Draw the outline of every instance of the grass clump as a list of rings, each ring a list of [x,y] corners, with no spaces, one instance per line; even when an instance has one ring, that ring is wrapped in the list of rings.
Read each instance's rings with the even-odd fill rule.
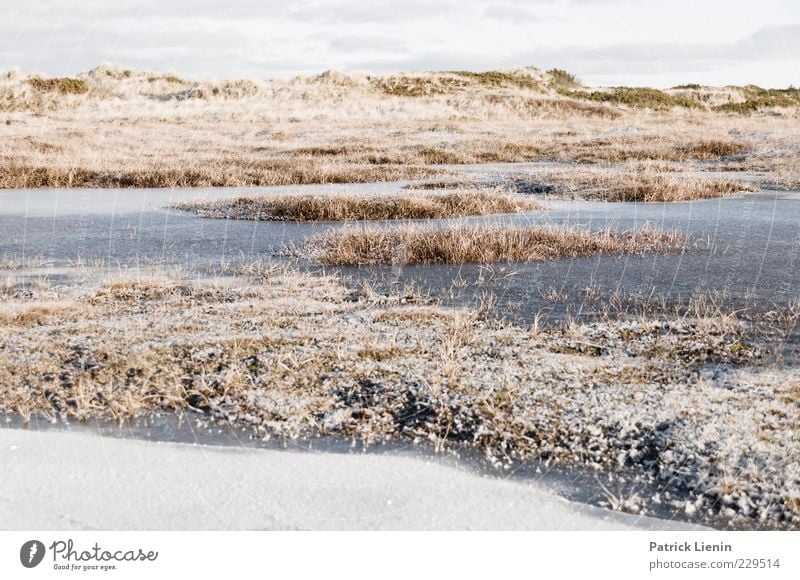
[[[518,198],[498,192],[468,190],[443,193],[425,193],[398,195],[368,195],[346,194],[306,195],[284,195],[272,197],[242,197],[231,200],[180,202],[172,207],[189,211],[206,218],[281,221],[338,221],[361,220],[428,219],[521,212],[537,209],[539,205],[532,201]]]
[[[453,74],[472,80],[483,86],[490,87],[504,87],[509,86],[533,90],[541,90],[541,85],[535,79],[527,75],[515,72],[503,71],[486,71],[482,72],[464,71],[453,71]]]
[[[777,107],[795,107],[800,106],[800,90],[791,86],[785,89],[766,89],[753,85],[742,88],[745,99],[745,101],[724,103],[715,107],[714,110],[724,112],[742,114],[749,114],[757,111],[761,109]]]
[[[574,89],[581,86],[575,76],[561,69],[555,68],[547,71],[550,76],[550,86],[557,89]]]
[[[733,141],[727,141],[716,139],[710,139],[706,140],[700,140],[685,147],[684,151],[689,159],[704,160],[710,160],[740,154],[745,152],[749,149],[744,143]]]
[[[449,71],[442,73],[425,73],[417,75],[397,75],[386,77],[370,78],[370,82],[373,87],[388,95],[406,97],[416,97],[445,95],[452,94],[472,86],[495,88],[519,88],[538,91],[542,89],[541,84],[534,78],[522,72],[508,71],[486,71],[482,72],[464,71]]]
[[[34,89],[41,92],[56,93],[64,95],[73,94],[84,94],[88,92],[88,88],[86,84],[85,80],[70,77],[54,78],[47,79],[35,77],[27,80],[28,84]]]
[[[10,163],[0,158],[0,189],[16,188],[63,187],[154,187],[204,187],[293,185],[327,183],[363,183],[428,177],[437,173],[424,167],[405,165],[386,166],[349,163],[322,163],[302,157],[281,159],[275,158],[252,161],[248,159],[218,157],[189,165],[184,162],[130,164],[124,168],[116,169],[112,168],[96,169],[91,167]]]
[[[415,152],[420,162],[426,164],[438,165],[447,164],[461,164],[469,162],[472,159],[460,152],[455,152],[435,147],[420,147]]]
[[[601,197],[609,201],[632,202],[675,202],[718,198],[740,192],[753,190],[752,186],[744,183],[731,180],[689,179],[674,178],[658,175],[632,175],[626,180],[611,187],[601,191]]]
[[[677,251],[684,247],[685,238],[678,233],[648,229],[629,231],[617,231],[610,229],[592,233],[589,229],[559,226],[540,226],[536,227],[483,225],[450,225],[442,227],[412,224],[390,228],[368,227],[337,230],[316,236],[309,241],[307,248],[320,264],[345,266],[405,264],[527,262],[579,257],[599,253],[636,253]]]
[[[594,168],[578,170],[566,170],[534,171],[528,175],[515,177],[507,186],[513,191],[528,191],[533,188],[540,188],[558,198],[598,200],[617,202],[679,202],[704,199],[713,199],[756,189],[751,183],[726,179],[707,179],[678,176],[660,172],[649,166],[632,166],[625,170],[617,168]]]
[[[163,75],[148,75],[146,79],[148,83],[154,83],[160,81],[173,84],[183,84],[187,82],[180,77],[174,74],[168,73]]]
[[[663,91],[647,87],[616,87],[605,90],[589,91],[559,90],[562,95],[571,97],[600,102],[616,103],[635,108],[659,110],[669,110],[676,107],[691,108],[699,108],[700,106],[697,102],[679,95],[671,95]]]
[[[467,83],[461,79],[448,76],[412,76],[403,75],[369,79],[372,86],[387,95],[403,97],[417,97],[432,96],[448,94],[465,87]]]
[[[710,160],[718,160],[722,158],[747,152],[750,148],[750,144],[746,142],[720,139],[701,138],[695,141],[690,141],[665,138],[655,135],[639,135],[633,138],[622,136],[615,138],[594,138],[562,145],[556,153],[562,159],[585,164],[604,163],[618,163],[634,161],[684,162]]]

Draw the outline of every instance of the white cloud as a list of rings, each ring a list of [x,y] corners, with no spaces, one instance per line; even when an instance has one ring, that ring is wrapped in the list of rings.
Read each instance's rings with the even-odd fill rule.
[[[517,23],[530,21],[538,18],[530,9],[523,5],[510,3],[500,3],[488,6],[484,11],[483,16],[488,19],[502,20]]]
[[[674,79],[720,84],[754,82],[776,86],[798,84],[800,5],[796,0],[658,1],[540,0],[320,0],[292,3],[274,0],[131,0],[111,3],[106,0],[0,0],[0,68],[16,67],[66,75],[109,61],[136,68],[169,69],[190,75],[211,75],[221,77],[287,75],[333,68],[385,71],[407,69],[481,69],[527,65],[566,68],[593,83],[669,85]]]

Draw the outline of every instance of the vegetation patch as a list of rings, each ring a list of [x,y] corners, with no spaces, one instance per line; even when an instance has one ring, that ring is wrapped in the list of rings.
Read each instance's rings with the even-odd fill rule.
[[[530,200],[514,197],[504,193],[478,190],[464,190],[445,193],[425,193],[397,195],[329,194],[301,195],[284,195],[264,197],[241,197],[229,200],[178,202],[172,207],[192,212],[201,217],[235,219],[283,221],[338,221],[361,220],[428,219],[478,215],[513,213],[538,209],[538,204]]]
[[[88,92],[88,88],[85,80],[81,79],[68,77],[56,78],[41,78],[35,77],[27,80],[28,84],[34,89],[41,92],[56,93],[63,95],[76,94],[84,94]]]
[[[392,227],[356,227],[337,230],[316,236],[307,243],[303,252],[322,264],[347,266],[401,264],[526,262],[578,257],[599,253],[626,253],[667,252],[682,251],[687,241],[679,233],[649,229],[618,231],[610,229],[594,232],[588,229],[557,226],[526,227],[511,225],[419,225],[415,224]]]
[[[708,179],[677,176],[634,166],[626,169],[616,168],[609,169],[603,168],[594,169],[541,171],[533,172],[527,176],[514,178],[503,185],[512,191],[522,192],[537,190],[557,198],[600,200],[616,202],[678,202],[725,197],[738,193],[757,190],[755,186],[750,183],[727,179]]]
[[[745,99],[744,101],[724,103],[713,108],[721,112],[744,114],[749,114],[756,111],[767,108],[782,107],[796,107],[800,106],[800,89],[792,87],[785,89],[765,89],[754,85],[750,85],[742,88]]]
[[[703,140],[690,144],[683,148],[688,159],[706,160],[717,159],[745,153],[748,149],[747,145],[740,142],[715,139]]]
[[[522,88],[537,91],[542,91],[542,86],[538,81],[530,76],[518,72],[500,71],[486,71],[482,72],[462,71],[452,71],[453,74],[469,79],[480,85],[488,87],[504,87],[508,86]]]
[[[718,139],[702,139],[684,144],[654,133],[654,135],[641,135],[634,138],[625,137],[615,138],[598,138],[564,144],[554,151],[556,158],[590,164],[597,163],[617,163],[633,161],[686,162],[691,161],[718,160],[726,157],[747,153],[751,147],[743,142]]]
[[[154,83],[160,81],[173,84],[183,84],[187,82],[178,76],[174,74],[166,74],[164,75],[148,75],[146,80],[150,83]]]
[[[620,183],[605,188],[601,187],[598,193],[599,197],[609,201],[632,202],[676,202],[718,198],[745,191],[754,191],[753,187],[748,184],[731,180],[693,179],[685,179],[656,175],[632,175],[625,179],[620,179]]]
[[[575,76],[562,69],[555,68],[547,71],[550,77],[549,85],[556,90],[568,90],[575,89],[581,86]]]
[[[668,110],[676,107],[691,108],[702,108],[699,103],[691,99],[678,95],[672,95],[660,90],[647,87],[616,87],[605,90],[588,91],[562,90],[558,91],[564,96],[600,102],[621,104],[634,108],[661,110]]]
[[[474,311],[403,302],[396,296],[349,290],[332,277],[302,275],[289,270],[217,284],[161,275],[106,280],[95,285],[84,284],[4,299],[0,328],[0,412],[29,421],[123,422],[135,417],[177,416],[198,434],[212,433],[218,424],[243,430],[257,439],[304,440],[323,435],[368,445],[389,442],[424,445],[435,451],[476,452],[501,474],[521,461],[596,471],[611,489],[626,490],[620,499],[610,495],[593,500],[609,507],[647,514],[667,509],[724,527],[798,527],[800,511],[793,468],[800,458],[798,446],[800,375],[796,369],[764,367],[757,338],[738,317],[699,313],[526,327],[491,320]]]
[[[418,147],[415,152],[421,162],[427,164],[461,164],[470,162],[469,158],[462,153],[457,151],[450,151],[442,148],[432,147]]]
[[[407,97],[420,97],[448,94],[465,87],[470,83],[450,75],[428,76],[412,76],[402,75],[370,79],[371,85],[385,94],[392,96]]]
[[[797,89],[772,90],[755,87],[707,87],[660,91],[641,89],[593,89],[571,84],[578,81],[565,71],[524,69],[510,71],[415,73],[368,77],[327,73],[319,77],[259,82],[245,80],[180,82],[175,76],[102,67],[70,81],[44,80],[13,71],[0,76],[0,188],[51,187],[164,187],[255,186],[382,181],[444,175],[448,170],[432,165],[517,162],[619,163],[652,160],[685,164],[685,170],[710,169],[690,162],[723,160],[743,171],[760,171],[768,183],[791,189],[797,183],[794,159],[798,117],[789,109],[753,117],[712,113],[714,107],[749,97],[754,110],[765,104],[788,104],[796,101]],[[687,114],[683,106],[664,112],[681,98],[693,100],[710,111]],[[85,77],[89,91],[76,95],[76,83]],[[541,93],[522,88],[542,83]],[[386,93],[423,99],[385,98]],[[636,106],[618,106],[620,100]]]
[[[130,165],[125,169],[96,169],[91,167],[48,165],[30,165],[5,162],[0,158],[0,188],[75,187],[109,187],[113,188],[142,187],[203,187],[291,185],[325,183],[363,183],[427,177],[441,173],[424,167],[409,165],[398,165],[390,166],[347,163],[317,163],[306,158],[292,159],[270,159],[254,162],[248,160],[219,158],[211,159],[206,163],[196,163],[189,167],[179,163],[135,166]]]

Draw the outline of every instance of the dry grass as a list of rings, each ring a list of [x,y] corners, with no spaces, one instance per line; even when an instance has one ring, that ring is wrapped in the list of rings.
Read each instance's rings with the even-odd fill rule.
[[[752,146],[747,142],[724,139],[705,139],[696,134],[682,141],[669,129],[662,129],[661,134],[639,135],[632,137],[603,137],[573,142],[571,148],[559,152],[558,160],[572,160],[581,163],[617,163],[633,161],[687,162],[717,160],[747,152]]]
[[[740,142],[717,139],[706,139],[690,144],[683,149],[689,158],[700,160],[711,160],[745,153],[748,149],[746,145]]]
[[[213,159],[205,163],[183,167],[170,167],[158,162],[135,165],[124,170],[80,168],[55,165],[21,165],[0,162],[0,188],[83,187],[117,188],[138,187],[204,187],[293,185],[331,183],[365,183],[418,178],[439,173],[423,167],[394,165],[387,167],[376,165],[365,166],[348,163],[333,164],[310,160],[298,161],[276,160],[248,163],[233,159]]]
[[[721,103],[745,101],[736,89],[678,89],[664,93],[711,95],[702,108],[657,111],[564,96],[558,92],[574,82],[561,71],[540,72],[530,68],[511,71],[429,73],[372,77],[334,73],[284,80],[195,81],[171,75],[146,73],[105,66],[68,80],[31,76],[16,72],[0,73],[0,187],[140,187],[281,185],[310,183],[383,181],[431,175],[424,165],[533,161],[570,161],[584,164],[649,160],[689,163],[700,160],[734,162],[742,168],[769,167],[774,158],[797,163],[800,126],[794,107],[774,108],[744,116],[708,111]]]
[[[601,200],[617,202],[677,202],[725,197],[744,192],[754,191],[758,189],[753,183],[728,179],[690,177],[678,174],[681,167],[673,164],[656,165],[652,162],[638,163],[611,167],[598,166],[570,169],[531,169],[521,176],[514,177],[503,185],[513,191],[526,192],[535,190],[550,197],[578,199]]]
[[[423,442],[438,450],[470,448],[500,467],[522,460],[589,468],[676,483],[672,495],[680,507],[688,494],[713,515],[728,509],[716,491],[720,472],[735,476],[738,488],[764,500],[742,513],[756,521],[795,526],[800,521],[789,466],[796,465],[798,412],[796,400],[800,378],[796,371],[755,367],[759,346],[748,341],[743,325],[713,318],[648,319],[529,329],[483,319],[475,312],[391,301],[372,292],[354,293],[333,279],[260,269],[254,278],[201,283],[156,272],[140,278],[116,278],[96,286],[61,288],[59,298],[19,297],[3,302],[3,313],[21,313],[0,320],[0,411],[31,419],[34,415],[52,420],[121,421],[134,417],[190,411],[191,427],[201,433],[210,421],[246,430],[258,439],[333,436],[370,443],[388,441]],[[722,389],[712,383],[708,369],[737,368],[735,387]],[[746,472],[741,461],[759,461],[766,469]],[[703,306],[690,316],[710,316]]]
[[[0,304],[0,325],[21,326],[31,326],[62,322],[71,318],[81,311],[77,304],[65,302],[39,302],[30,304],[20,303]]]
[[[0,271],[5,270],[17,270],[38,269],[46,267],[52,264],[52,261],[40,255],[32,256],[4,255],[0,255]]]
[[[335,221],[413,219],[428,219],[521,212],[535,210],[540,206],[535,202],[495,191],[464,190],[442,193],[391,195],[335,194],[295,195],[281,195],[265,197],[240,197],[230,200],[207,201],[203,200],[175,203],[173,207],[192,212],[203,218],[287,221]]]
[[[730,180],[684,179],[661,176],[640,175],[626,179],[620,179],[620,183],[601,192],[601,197],[606,200],[628,202],[634,201],[651,202],[672,202],[719,198],[737,193],[755,190],[752,186],[744,183]]]
[[[65,77],[63,78],[41,78],[35,77],[27,80],[30,86],[38,91],[45,92],[54,92],[62,95],[75,94],[84,94],[88,92],[88,88],[85,80],[81,79]]]
[[[647,87],[616,87],[592,91],[578,90],[561,90],[567,96],[594,101],[620,104],[635,108],[644,108],[656,110],[669,110],[677,107],[690,108],[702,108],[702,104],[695,100],[679,94],[671,94],[667,92]]]
[[[323,265],[350,265],[461,263],[527,262],[585,256],[597,253],[633,253],[681,251],[687,241],[679,233],[647,229],[628,231],[617,231],[610,229],[594,232],[587,229],[558,226],[527,227],[512,225],[404,225],[390,228],[363,227],[340,229],[316,236],[308,242],[305,251]]]

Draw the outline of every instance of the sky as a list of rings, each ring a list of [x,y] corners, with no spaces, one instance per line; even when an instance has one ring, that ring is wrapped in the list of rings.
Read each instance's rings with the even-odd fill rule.
[[[327,69],[376,73],[428,70],[483,70],[529,66],[566,69],[588,85],[641,85],[664,87],[693,82],[712,85],[753,83],[769,87],[800,86],[800,0],[606,0],[371,0],[319,0],[313,1],[257,0],[0,0],[0,70],[14,68],[56,76],[75,74],[106,62],[140,70],[169,71],[196,78],[270,78],[322,72]]]

